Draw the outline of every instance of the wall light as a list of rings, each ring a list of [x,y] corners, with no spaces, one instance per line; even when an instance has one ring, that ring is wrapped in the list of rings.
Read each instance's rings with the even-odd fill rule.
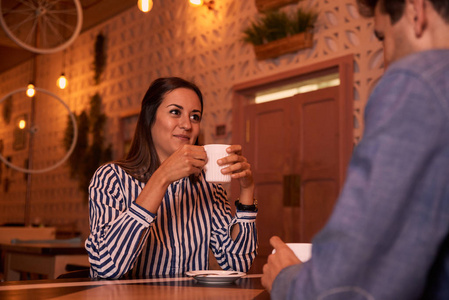
[[[139,9],[143,12],[148,12],[152,9],[153,5],[153,1],[151,0],[138,0],[137,5]]]
[[[56,83],[59,88],[61,89],[65,89],[67,85],[67,78],[66,78],[64,73],[61,73],[61,76],[58,78]]]
[[[213,0],[206,1],[202,0],[189,0],[190,5],[194,7],[204,6],[208,7],[209,10],[214,10],[214,7],[215,1]]]
[[[12,146],[14,150],[22,150],[26,148],[27,141],[29,136],[28,137],[29,130],[25,130],[27,129],[27,116],[28,115],[25,114],[18,116],[15,121],[16,126],[13,130],[13,144]]]
[[[26,95],[31,98],[34,97],[35,93],[35,88],[33,84],[31,83],[29,84],[28,84],[27,88]]]
[[[26,121],[24,119],[20,119],[18,122],[18,128],[20,129],[24,129],[26,126]]]

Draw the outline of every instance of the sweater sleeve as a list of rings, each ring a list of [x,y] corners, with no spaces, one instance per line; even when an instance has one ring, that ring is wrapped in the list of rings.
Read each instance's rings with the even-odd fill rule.
[[[257,240],[256,220],[257,212],[247,212],[237,211],[233,218],[231,214],[230,204],[227,200],[226,193],[220,185],[213,185],[213,193],[214,211],[212,223],[212,228],[211,247],[214,254],[220,267],[225,270],[231,270],[243,272],[247,272],[251,266],[254,259],[257,253],[257,249],[258,245]],[[234,241],[231,237],[231,231],[234,226],[240,226],[240,232]]]
[[[129,193],[125,191],[119,175],[119,170],[115,169],[112,165],[106,165],[99,168],[94,175],[89,186],[89,210],[90,234],[85,243],[85,246],[88,253],[91,266],[91,277],[112,278],[119,278],[131,269],[140,253],[149,233],[148,229],[156,217],[145,209],[134,202],[135,199],[127,199]]]

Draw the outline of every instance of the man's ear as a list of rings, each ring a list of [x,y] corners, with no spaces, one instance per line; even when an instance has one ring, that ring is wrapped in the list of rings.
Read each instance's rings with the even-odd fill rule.
[[[406,9],[410,9],[412,10],[413,22],[413,28],[415,32],[416,37],[421,37],[423,33],[427,26],[426,5],[426,0],[407,0],[406,3]]]

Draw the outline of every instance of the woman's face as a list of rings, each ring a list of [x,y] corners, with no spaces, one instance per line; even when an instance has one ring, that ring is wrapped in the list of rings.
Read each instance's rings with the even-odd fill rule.
[[[162,102],[156,112],[155,121],[151,129],[152,136],[154,145],[160,160],[162,162],[166,159],[184,144],[194,144],[199,134],[202,115],[201,103],[196,93],[192,90],[185,88],[178,88],[166,94]]]

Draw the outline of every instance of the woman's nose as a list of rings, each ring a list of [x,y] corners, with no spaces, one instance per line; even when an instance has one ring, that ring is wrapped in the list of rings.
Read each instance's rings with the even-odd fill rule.
[[[180,124],[179,124],[182,129],[186,130],[190,130],[192,126],[191,127],[191,123],[190,116],[184,116],[180,118]]]

